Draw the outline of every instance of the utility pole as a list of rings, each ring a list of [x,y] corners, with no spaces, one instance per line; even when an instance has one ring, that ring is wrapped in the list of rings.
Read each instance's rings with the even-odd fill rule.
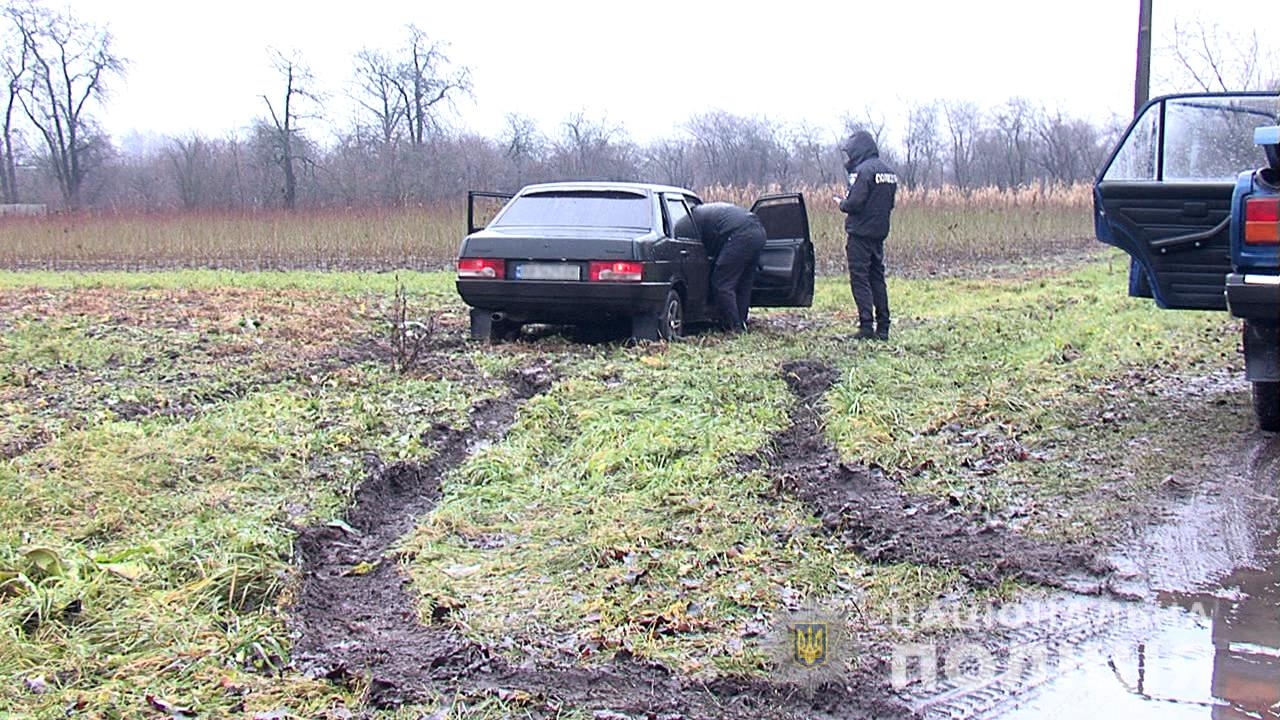
[[[1152,0],[1139,0],[1139,14],[1134,106],[1134,119],[1149,99],[1150,77]],[[1130,257],[1129,279],[1130,295],[1150,297],[1149,282],[1136,257]]]
[[[1139,15],[1134,106],[1134,115],[1136,115],[1149,98],[1151,57],[1151,34],[1152,0],[1139,0]]]

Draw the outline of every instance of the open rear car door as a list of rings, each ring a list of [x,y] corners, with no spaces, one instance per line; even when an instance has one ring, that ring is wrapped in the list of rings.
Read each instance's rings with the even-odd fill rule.
[[[467,218],[467,235],[473,234],[487,226],[497,213],[515,194],[510,193],[479,191],[468,191]]]
[[[1252,142],[1254,127],[1275,124],[1275,93],[1249,93],[1169,95],[1152,101],[1137,116],[1104,167],[1094,187],[1095,223],[1098,240],[1125,250],[1134,260],[1129,294],[1154,298],[1160,307],[1171,309],[1226,309],[1224,292],[1226,275],[1231,272],[1229,237],[1232,195],[1239,170],[1257,166],[1263,158]]]
[[[803,197],[800,193],[769,194],[758,199],[751,209],[760,219],[766,230],[767,242],[760,258],[750,305],[760,307],[811,306],[814,292],[814,250],[810,239],[808,217]]]

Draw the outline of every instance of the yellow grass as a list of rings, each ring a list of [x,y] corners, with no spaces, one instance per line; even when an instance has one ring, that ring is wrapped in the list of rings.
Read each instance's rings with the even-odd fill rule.
[[[886,250],[891,271],[906,275],[948,274],[975,266],[1032,261],[1095,249],[1092,221],[1092,195],[1090,185],[1079,184],[1071,186],[1030,187],[1005,190],[991,187],[964,191],[951,187],[939,189],[899,191]],[[714,187],[703,190],[703,199],[728,201],[748,205],[765,192],[800,191],[805,195],[820,271],[837,272],[845,266],[843,216],[832,197],[845,193],[843,184],[795,189]]]
[[[465,231],[465,200],[445,205],[399,209],[250,213],[94,214],[54,216],[47,218],[0,218],[0,267],[55,269],[148,269],[190,267],[253,269],[317,268],[322,269],[437,269],[451,265]],[[1090,187],[1081,185],[1049,188],[900,191],[887,250],[892,273],[906,275],[949,273],[976,265],[1023,262],[1093,248]],[[843,218],[831,196],[843,193],[843,186],[799,188],[806,198],[820,272],[838,272],[844,268]],[[703,198],[749,204],[760,195],[780,188],[714,187],[701,190]]]
[[[84,269],[104,268],[147,269],[189,267],[222,267],[242,269],[275,269],[298,268],[349,269],[411,267],[433,270],[452,262],[463,234],[465,206],[339,211],[231,213],[95,214],[52,216],[48,218],[0,218],[0,266],[11,268]]]

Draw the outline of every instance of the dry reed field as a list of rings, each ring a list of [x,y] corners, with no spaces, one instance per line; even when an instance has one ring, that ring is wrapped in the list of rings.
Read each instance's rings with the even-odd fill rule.
[[[247,270],[280,269],[442,269],[450,266],[465,230],[465,199],[455,203],[430,207],[242,213],[209,212],[156,214],[106,213],[0,218],[0,267],[11,269],[84,270],[109,269],[142,270],[201,267]],[[1080,185],[1071,187],[972,190],[941,189],[900,192],[889,249],[894,274],[910,276],[951,274],[970,266],[1018,262],[1084,251],[1093,247],[1089,187]],[[804,187],[820,272],[839,272],[844,266],[842,215],[832,199],[843,187]],[[702,191],[706,200],[727,200],[749,205],[757,196],[780,188],[713,188]]]
[[[949,275],[995,264],[1016,263],[1096,250],[1091,217],[1092,193],[1090,185],[1079,184],[1071,186],[1030,187],[1004,190],[992,187],[965,191],[956,188],[900,190],[892,219],[893,227],[886,248],[892,273],[907,276]],[[810,216],[811,233],[818,255],[818,270],[825,273],[839,273],[845,268],[843,216],[832,197],[845,191],[842,185],[803,189]],[[778,192],[781,188],[711,188],[702,192],[706,200],[726,200],[749,205],[764,192]]]

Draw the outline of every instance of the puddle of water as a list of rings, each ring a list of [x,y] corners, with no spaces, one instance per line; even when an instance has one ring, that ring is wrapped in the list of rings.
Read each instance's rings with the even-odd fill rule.
[[[1223,580],[1218,589],[1203,593],[1160,593],[1158,608],[1117,615],[1125,619],[1097,645],[1081,647],[1075,657],[1064,657],[1047,681],[1032,693],[1019,697],[1017,707],[997,716],[1008,720],[1098,718],[1233,720],[1240,719],[1263,720],[1280,719],[1280,564],[1273,560],[1267,568],[1239,570]]]
[[[969,678],[961,664],[941,668],[959,679],[926,674],[918,686],[906,683],[904,693],[913,708],[928,720],[1135,719],[1280,720],[1280,540],[1276,536],[1280,472],[1280,438],[1256,438],[1231,446],[1186,472],[1198,490],[1171,514],[1170,522],[1154,527],[1110,559],[1118,570],[1110,588],[1121,596],[1142,600],[1131,602],[1057,594],[1038,605],[1022,602],[1026,623],[982,627],[962,634],[963,642],[977,642],[980,650],[960,657],[981,660]],[[964,645],[942,646],[949,660]]]

